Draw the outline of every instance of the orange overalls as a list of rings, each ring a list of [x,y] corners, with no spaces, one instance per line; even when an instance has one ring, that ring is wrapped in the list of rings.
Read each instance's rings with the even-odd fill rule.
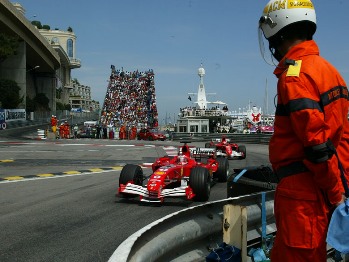
[[[136,139],[137,133],[137,129],[134,125],[131,130],[131,133],[130,140],[132,140]]]
[[[63,122],[59,127],[59,134],[61,139],[65,138],[64,137],[64,127]]]
[[[119,133],[119,139],[121,140],[126,139],[126,127],[125,126],[121,126]]]
[[[57,127],[57,118],[53,116],[52,118],[51,116],[51,128],[52,132],[56,133]]]
[[[275,195],[274,209],[277,228],[277,233],[270,260],[277,262],[298,261],[326,261],[326,236],[330,212],[334,204],[338,203],[342,198],[341,194],[344,190],[340,180],[337,158],[333,156],[327,161],[319,163],[313,163],[306,159],[305,148],[321,144],[330,139],[336,147],[341,161],[348,175],[349,167],[349,153],[348,90],[344,81],[336,69],[325,60],[319,56],[319,51],[314,40],[303,42],[291,48],[273,73],[279,78],[277,88],[278,99],[275,117],[274,132],[269,145],[269,151],[270,161],[276,174],[281,174],[285,171],[293,173],[283,177],[278,184]]]
[[[65,123],[64,126],[64,138],[68,139],[69,137],[70,139],[70,127],[69,123]]]

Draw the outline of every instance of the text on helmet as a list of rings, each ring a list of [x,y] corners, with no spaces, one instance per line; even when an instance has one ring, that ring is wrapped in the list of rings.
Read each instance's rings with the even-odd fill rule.
[[[314,7],[311,1],[307,0],[299,0],[297,1],[289,1],[288,6],[288,8],[307,8],[314,9]]]
[[[271,5],[266,5],[263,13],[270,13],[277,10],[284,9],[286,8],[286,1],[288,0],[278,0],[276,1],[275,1],[271,3],[269,4]]]

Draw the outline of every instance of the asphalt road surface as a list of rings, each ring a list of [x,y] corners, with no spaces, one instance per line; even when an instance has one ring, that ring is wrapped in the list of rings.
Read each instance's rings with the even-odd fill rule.
[[[151,163],[156,158],[164,155],[174,147],[178,147],[181,143],[169,141],[157,142],[77,139],[51,141],[8,138],[0,138],[0,240],[0,261],[36,261],[107,261],[115,250],[127,237],[148,224],[166,215],[196,204],[182,199],[166,199],[162,206],[141,204],[136,200],[127,201],[115,196],[117,189],[121,166],[127,163],[142,164]],[[230,169],[255,165],[268,164],[268,150],[266,145],[246,145],[248,157],[244,160],[230,160]],[[210,200],[226,199],[226,183],[217,183],[212,188]],[[144,168],[144,174],[150,174],[150,169]],[[195,143],[195,146],[204,147],[204,143]]]

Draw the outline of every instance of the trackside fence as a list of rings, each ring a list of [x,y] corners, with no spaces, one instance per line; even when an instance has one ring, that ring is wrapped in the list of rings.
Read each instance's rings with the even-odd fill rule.
[[[260,144],[268,144],[272,135],[270,134],[251,134],[229,133],[194,133],[196,134],[190,133],[172,133],[172,140],[175,141],[188,141],[199,142],[210,141],[213,139],[220,138],[224,136],[232,141],[237,143]]]
[[[262,196],[263,192],[215,201],[188,208],[166,216],[152,223],[136,232],[121,243],[110,258],[108,262],[133,262],[154,261],[191,262],[204,261],[206,256],[223,242],[241,249],[241,262],[251,262],[252,258],[248,255],[248,251],[252,249],[262,248],[263,243],[262,238],[263,233],[262,224],[262,212],[265,211],[265,234],[271,239],[275,236],[276,232],[275,218],[273,213],[274,205],[274,190],[265,192],[265,200],[263,205]],[[328,257],[327,261],[334,261],[334,250],[329,245],[327,249]],[[342,255],[342,261],[349,261],[349,255]]]
[[[252,194],[223,200],[210,202],[197,206],[188,208],[169,215],[152,223],[129,237],[119,246],[109,260],[111,262],[160,261],[200,261],[208,255],[211,249],[216,248],[224,240],[226,243],[234,245],[239,248],[246,249],[243,253],[243,261],[247,261],[247,256],[246,251],[248,247],[260,244],[261,234],[261,194]],[[267,233],[271,234],[276,231],[273,213],[273,205],[274,191],[266,192]],[[241,210],[232,216],[231,212],[232,210]],[[222,231],[224,234],[222,238]]]

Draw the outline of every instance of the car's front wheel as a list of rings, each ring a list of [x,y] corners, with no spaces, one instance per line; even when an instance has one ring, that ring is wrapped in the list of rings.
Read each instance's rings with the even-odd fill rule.
[[[137,165],[130,164],[126,164],[121,171],[119,181],[119,187],[121,184],[125,185],[129,182],[131,182],[136,185],[142,185],[143,181],[143,171],[141,167]],[[125,193],[122,193],[122,196],[126,198],[129,197],[134,197],[137,195]]]
[[[194,200],[199,201],[206,201],[209,199],[211,188],[211,178],[208,169],[199,166],[192,169],[190,175],[189,180],[189,184],[193,191],[195,195]]]
[[[217,157],[218,167],[217,171],[215,172],[215,176],[218,180],[220,182],[227,182],[227,179],[229,175],[229,162],[227,158],[223,157]]]
[[[246,147],[243,145],[242,145],[238,147],[238,152],[242,153],[244,155],[239,158],[241,159],[245,159],[246,157]]]

